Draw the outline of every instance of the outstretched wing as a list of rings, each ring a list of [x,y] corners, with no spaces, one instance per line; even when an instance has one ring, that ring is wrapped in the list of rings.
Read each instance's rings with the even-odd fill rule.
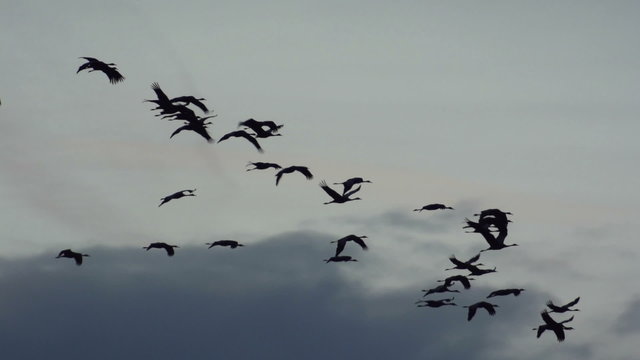
[[[331,197],[335,200],[340,199],[341,197],[341,195],[339,194],[334,190],[328,186],[324,180],[323,179],[320,183],[320,187]]]
[[[311,180],[313,179],[313,175],[312,174],[307,167],[299,166],[297,167],[295,167],[295,171],[297,171],[301,173],[305,176],[307,180]]]

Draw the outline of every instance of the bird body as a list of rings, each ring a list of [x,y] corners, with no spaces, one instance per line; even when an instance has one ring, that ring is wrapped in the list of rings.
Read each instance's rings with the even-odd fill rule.
[[[238,127],[242,126],[246,127],[250,129],[256,133],[258,137],[281,136],[276,132],[285,125],[278,125],[272,121],[258,121],[252,118],[243,121],[238,123]]]
[[[69,258],[73,258],[75,261],[76,265],[80,266],[83,262],[83,257],[88,257],[91,255],[75,252],[70,249],[66,249],[61,251],[60,251],[56,258],[60,258],[62,257]]]
[[[78,68],[77,73],[84,70],[91,69],[87,72],[99,71],[103,72],[108,78],[111,84],[115,84],[124,80],[124,76],[120,73],[118,71],[114,64],[112,63],[107,64],[95,58],[89,57],[80,57],[83,59],[87,60],[87,62],[83,64]]]
[[[497,271],[495,267],[492,269],[482,269],[474,265],[469,265],[466,270],[467,270],[471,273],[469,275],[479,276]]]
[[[154,248],[162,249],[166,250],[168,256],[173,256],[175,253],[174,248],[179,248],[179,246],[175,245],[169,245],[163,242],[154,242],[145,247],[142,248],[147,250]]]
[[[354,177],[340,183],[334,183],[334,185],[343,185],[343,191],[342,193],[344,194],[349,191],[352,187],[358,184],[365,183],[371,183],[371,181],[363,179],[362,177]]]
[[[471,266],[475,266],[484,265],[480,263],[476,264],[473,264],[478,261],[480,257],[480,253],[479,253],[468,260],[463,262],[459,260],[453,255],[450,256],[449,259],[455,266],[452,268],[445,269],[445,271],[450,270],[458,269],[463,270],[467,270]]]
[[[362,200],[358,197],[354,198],[349,197],[360,190],[361,186],[359,186],[353,190],[343,194],[340,194],[327,185],[324,180],[320,182],[320,186],[333,200],[323,204],[339,203],[343,203],[356,200]]]
[[[425,297],[431,294],[435,293],[454,292],[460,292],[457,290],[451,290],[449,289],[449,285],[443,284],[427,290],[421,290],[426,293],[422,296]]]
[[[246,165],[249,166],[255,166],[252,168],[250,168],[245,171],[260,170],[268,169],[270,168],[279,169],[283,168],[281,166],[275,163],[261,162],[250,162]]]
[[[551,300],[549,300],[546,305],[552,310],[550,312],[562,313],[572,311],[579,311],[579,309],[571,309],[571,307],[575,305],[579,302],[580,298],[581,297],[578,297],[573,300],[565,305],[559,306],[555,305]]]
[[[278,171],[275,176],[276,176],[276,186],[278,185],[283,175],[289,173],[298,172],[302,174],[306,177],[307,180],[311,180],[313,179],[313,175],[312,174],[307,167],[301,166],[289,166]]]
[[[469,278],[463,275],[456,275],[454,276],[450,276],[443,280],[438,280],[438,282],[443,282],[446,287],[451,286],[454,282],[458,282],[462,284],[464,288],[465,289],[469,289],[471,285],[470,282],[474,278]]]
[[[449,305],[452,306],[457,306],[456,304],[452,302],[455,298],[453,297],[451,298],[435,300],[418,300],[416,303],[418,307],[429,307],[436,308]]]
[[[355,259],[350,256],[333,256],[333,257],[323,260],[326,262],[324,263],[335,262],[355,262],[359,261]]]
[[[497,296],[505,296],[510,295],[519,296],[521,292],[525,290],[526,289],[517,289],[513,288],[515,289],[506,289],[496,290],[490,293],[487,297],[488,298],[489,298]]]
[[[446,209],[452,209],[453,211],[453,208],[445,205],[444,204],[434,203],[432,204],[424,205],[423,207],[418,209],[414,209],[414,211],[416,211],[420,212],[424,210],[433,211],[433,210]]]
[[[470,321],[475,315],[477,310],[481,308],[486,310],[491,316],[495,315],[496,311],[495,310],[496,307],[500,307],[498,305],[489,303],[484,301],[481,301],[476,303],[469,306],[465,306],[463,307],[468,308],[468,313],[467,320]]]
[[[348,241],[352,241],[358,244],[363,250],[367,250],[368,248],[366,244],[363,240],[363,239],[368,237],[366,236],[359,236],[351,234],[340,239],[333,241],[330,242],[333,243],[337,243],[335,255],[336,257],[340,255],[340,254],[344,249]]]
[[[246,245],[241,244],[237,241],[233,240],[220,240],[210,243],[206,243],[206,245],[209,245],[209,249],[215,246],[221,246],[230,247],[231,249],[235,249],[235,248],[244,246]]]
[[[258,152],[263,153],[264,151],[261,147],[256,138],[251,135],[245,131],[243,130],[239,130],[237,131],[233,131],[226,134],[218,140],[218,143],[228,139],[232,137],[239,137],[244,138],[253,144],[254,146],[258,151]]]
[[[172,200],[178,199],[187,196],[197,196],[193,193],[197,190],[195,189],[189,189],[185,190],[182,190],[161,198],[161,203],[157,206],[159,207],[168,202]]]

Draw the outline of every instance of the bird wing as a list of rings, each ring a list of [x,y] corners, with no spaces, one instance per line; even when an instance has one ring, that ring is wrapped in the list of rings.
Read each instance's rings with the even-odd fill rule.
[[[540,325],[539,327],[538,325],[537,332],[537,337],[538,339],[547,328],[548,328],[547,325]]]
[[[173,256],[175,253],[174,248],[170,245],[164,244],[163,247],[166,251],[168,256]]]
[[[92,67],[93,64],[91,62],[87,62],[83,64],[78,68],[77,73],[79,73],[81,71]]]
[[[320,183],[321,188],[330,196],[335,200],[340,199],[341,197],[341,195],[339,194],[334,190],[328,186],[324,180],[323,179]]]
[[[477,308],[477,305],[476,307],[475,304],[468,307],[468,313],[467,320],[470,321],[474,316],[476,312]]]
[[[551,327],[551,330],[553,330],[556,336],[558,341],[561,342],[565,340],[565,336],[564,329],[560,326],[556,326],[558,327]]]
[[[110,83],[115,84],[124,81],[125,79],[123,75],[116,70],[118,69],[111,67],[108,66],[101,70],[103,71],[109,79]]]
[[[252,143],[260,153],[264,152],[257,140],[253,136],[249,135],[250,134],[246,132],[241,130],[238,135],[246,139]]]
[[[236,132],[231,132],[222,136],[218,141],[218,143],[230,138],[234,136],[236,136],[238,135],[234,133]]]
[[[284,171],[287,169],[283,169],[279,171],[276,175],[276,187],[279,183],[279,182],[281,179],[283,175],[283,174],[287,173]]]
[[[453,255],[449,257],[450,262],[451,262],[455,265],[459,267],[464,267],[469,264],[463,262],[459,260]]]
[[[358,187],[348,192],[343,194],[343,195],[345,198],[349,198],[349,197],[357,192],[361,189],[361,186],[358,186]]]
[[[337,240],[335,256],[337,257],[344,249],[346,245],[347,240],[344,238]]]
[[[173,132],[170,137],[171,138],[181,132],[181,131],[190,129],[190,125],[188,124],[180,127]]]
[[[541,316],[544,322],[549,325],[551,326],[558,325],[558,324],[549,314],[546,310],[545,310],[541,312]]]
[[[577,298],[563,306],[563,307],[567,308],[571,307],[575,305],[579,302],[580,298],[581,297],[577,297]]]
[[[483,302],[481,303],[482,307],[487,310],[488,313],[493,316],[496,313],[494,305],[489,303]]]
[[[468,264],[471,264],[479,260],[481,253],[479,253],[465,262]]]
[[[79,253],[75,253],[74,252],[73,257],[75,261],[76,265],[80,266],[82,264],[83,260],[83,255]]]
[[[203,103],[198,99],[192,96],[180,96],[182,97],[178,97],[171,99],[171,102],[184,102],[193,104],[202,110],[203,112],[208,113],[209,111],[205,104]]]
[[[157,82],[153,82],[155,83],[152,83],[151,87],[154,91],[155,92],[158,99],[160,101],[165,104],[170,103],[168,96],[164,93]]]
[[[362,238],[355,236],[351,239],[351,240],[360,245],[363,250],[368,250],[368,248],[365,242],[364,242]]]
[[[312,174],[307,167],[299,166],[297,167],[295,167],[295,171],[297,171],[301,173],[305,176],[307,180],[311,180],[313,179],[313,175]]]
[[[214,140],[209,134],[205,126],[195,126],[192,130],[203,137],[204,138],[205,138],[208,143],[212,143],[215,141]]]
[[[456,280],[460,282],[466,290],[470,288],[470,283],[469,279],[464,276],[461,276],[456,278]]]

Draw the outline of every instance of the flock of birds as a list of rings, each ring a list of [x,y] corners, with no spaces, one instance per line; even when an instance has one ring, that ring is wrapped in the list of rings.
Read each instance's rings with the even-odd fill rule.
[[[467,275],[454,275],[437,281],[443,283],[432,288],[423,290],[423,298],[433,294],[460,293],[460,290],[450,288],[458,283],[465,289],[469,289],[476,278],[489,273],[497,272],[496,268],[482,268],[483,264],[478,263],[482,251],[499,250],[518,244],[504,244],[508,233],[508,224],[512,221],[506,216],[513,214],[496,209],[487,209],[473,215],[479,217],[477,221],[466,219],[464,229],[471,229],[466,233],[480,233],[489,246],[466,261],[462,261],[452,255],[449,259],[454,266],[444,271],[457,270],[467,271]],[[183,125],[178,128],[171,134],[169,139],[184,131],[193,131],[211,144],[215,141],[208,131],[209,120],[217,115],[200,116],[188,106],[193,105],[207,115],[210,111],[204,103],[205,99],[192,96],[182,96],[170,98],[160,87],[158,83],[153,83],[151,87],[157,98],[143,101],[153,103],[157,106],[151,110],[160,112],[154,116],[171,121],[183,121]],[[251,143],[260,153],[265,152],[257,140],[282,135],[278,132],[284,126],[271,121],[258,121],[253,118],[238,123],[238,127],[243,129],[230,132],[222,136],[217,143],[233,138],[242,138]],[[559,321],[552,318],[550,313],[563,313],[579,310],[571,308],[579,302],[579,297],[564,305],[558,306],[549,300],[541,314],[544,323],[535,328],[538,338],[547,330],[554,332],[558,341],[565,341],[565,331],[574,329],[564,324],[572,321],[574,317]],[[362,199],[353,196],[360,191],[363,184],[372,182],[359,177],[355,177],[332,185],[342,185],[341,192],[329,186],[324,180],[320,182],[320,187],[332,199],[323,204],[344,203]],[[313,175],[306,166],[293,166],[283,167],[276,163],[264,162],[248,162],[246,171],[275,169],[276,187],[284,175],[298,172],[308,180],[313,180]],[[343,255],[348,243],[353,243],[363,250],[369,249],[364,240],[368,236],[351,234],[331,242],[336,244],[335,253],[324,262],[354,262],[359,261],[349,255]],[[84,70],[103,72],[112,84],[117,84],[125,79],[113,63],[105,63],[92,57],[81,57],[87,61],[79,67],[77,73]],[[493,317],[499,305],[482,300],[462,307],[467,308],[467,321],[471,321],[480,308]],[[448,306],[457,306],[454,297],[438,299],[422,299],[416,301],[417,307],[425,307],[436,308]],[[196,196],[195,189],[185,189],[161,198],[159,207],[171,201],[186,197]],[[519,288],[508,288],[493,291],[486,296],[487,299],[512,295],[518,297],[525,289]],[[142,248],[146,250],[157,249],[164,249],[168,256],[173,256],[178,246],[160,242],[154,242]],[[64,249],[58,254],[57,258],[72,258],[78,266],[83,263],[83,258],[90,255]],[[234,249],[245,245],[233,240],[220,240],[204,244],[210,249],[216,246],[228,247]],[[413,210],[417,212],[440,210],[453,210],[451,206],[435,203]]]

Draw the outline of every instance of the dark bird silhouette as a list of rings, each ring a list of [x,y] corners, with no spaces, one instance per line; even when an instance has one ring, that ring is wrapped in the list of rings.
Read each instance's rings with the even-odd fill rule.
[[[477,266],[484,265],[480,263],[474,264],[474,263],[478,261],[480,257],[480,253],[479,253],[468,260],[463,262],[459,260],[453,255],[450,256],[449,259],[455,266],[452,268],[445,269],[445,271],[457,269],[463,270],[467,270],[469,267],[474,265]]]
[[[506,226],[500,229],[497,237],[493,235],[487,223],[475,222],[465,218],[467,225],[462,228],[472,228],[475,230],[472,232],[477,232],[481,234],[489,245],[489,248],[480,251],[482,252],[490,250],[498,250],[513,246],[518,246],[518,244],[505,244],[504,242],[507,236],[508,232]]]
[[[428,211],[443,209],[454,209],[451,207],[443,205],[445,204],[433,203],[435,204],[430,204],[426,205],[421,208],[412,210],[420,212],[424,210],[430,210]]]
[[[482,225],[487,227],[492,226],[498,229],[498,231],[506,231],[507,226],[509,222],[512,222],[506,217],[512,213],[508,212],[504,212],[498,209],[487,209],[473,215],[479,217],[478,223]]]
[[[239,247],[246,246],[237,242],[239,241],[231,240],[219,240],[211,243],[207,243],[204,245],[209,245],[209,249],[215,246],[224,246],[229,247],[232,249],[236,249],[234,248]]]
[[[157,206],[159,207],[168,202],[172,200],[181,198],[187,196],[197,196],[193,193],[197,190],[195,189],[191,189],[193,190],[186,189],[188,190],[182,190],[174,193],[165,197],[161,198],[161,203]]]
[[[344,194],[340,194],[328,186],[324,180],[320,182],[320,186],[333,200],[323,204],[339,203],[343,203],[356,200],[362,200],[358,197],[353,198],[349,197],[354,194],[360,190],[361,186],[358,187]]]
[[[179,248],[179,246],[175,245],[169,245],[163,242],[154,242],[156,243],[151,243],[147,246],[142,248],[148,250],[152,248],[155,248],[162,249],[166,250],[168,256],[173,256],[175,253],[174,248]]]
[[[471,265],[466,268],[470,273],[469,275],[479,276],[490,273],[494,272],[498,272],[497,271],[495,267],[492,269],[481,269],[474,265]]]
[[[325,263],[334,262],[355,262],[359,261],[355,259],[350,256],[334,256],[330,258],[323,260]]]
[[[278,185],[283,175],[286,174],[295,172],[299,172],[305,176],[307,180],[312,180],[313,176],[307,167],[301,166],[290,166],[280,170],[275,176],[276,176],[276,186]]]
[[[256,138],[251,135],[245,131],[243,130],[239,130],[237,131],[233,131],[224,135],[219,141],[218,139],[218,143],[223,141],[232,137],[239,137],[244,138],[253,144],[256,149],[261,153],[265,152],[264,151],[261,147]]]
[[[352,187],[358,184],[367,183],[371,183],[371,181],[367,180],[365,180],[361,177],[354,177],[340,183],[332,183],[335,185],[343,185],[343,191],[342,193],[344,194],[349,191]]]
[[[436,308],[449,305],[452,306],[457,306],[456,304],[452,302],[455,298],[453,297],[451,298],[435,300],[420,300],[416,301],[417,307],[429,307]]]
[[[443,284],[427,290],[426,289],[420,290],[426,293],[422,296],[425,297],[431,294],[435,293],[454,292],[460,292],[457,290],[451,290],[449,289],[449,285]]]
[[[439,282],[443,282],[445,286],[449,287],[450,286],[455,282],[459,282],[463,285],[464,289],[469,289],[471,285],[470,281],[475,279],[473,278],[469,278],[463,275],[456,275],[454,276],[450,276],[443,280],[436,280]]]
[[[206,101],[205,100],[204,98],[197,98],[193,96],[179,96],[181,97],[176,97],[169,100],[173,103],[178,102],[182,102],[186,104],[186,105],[191,104],[195,105],[196,106],[201,109],[204,113],[208,113],[210,111],[202,101]]]
[[[249,162],[246,167],[251,166],[255,166],[252,168],[250,168],[245,171],[259,170],[262,170],[272,168],[277,169],[281,169],[281,166],[275,163],[261,162]]]
[[[499,307],[498,305],[489,303],[484,301],[481,301],[474,304],[467,306],[463,306],[468,309],[468,313],[467,320],[470,321],[474,316],[477,310],[477,309],[481,308],[484,309],[492,316],[496,314],[495,308]]]
[[[187,130],[193,131],[201,136],[209,143],[215,142],[214,140],[210,135],[207,130],[207,125],[211,125],[211,122],[204,122],[205,118],[198,118],[197,121],[193,121],[187,122],[182,126],[177,129],[171,134],[170,138],[176,135],[182,131]]]
[[[510,295],[519,296],[521,292],[525,290],[526,289],[518,289],[514,288],[512,289],[506,289],[496,290],[490,293],[487,297],[488,298],[494,297],[497,296],[505,296]]]
[[[83,262],[83,257],[88,257],[91,255],[74,252],[70,249],[67,249],[60,251],[56,258],[60,258],[62,257],[69,258],[73,258],[75,261],[76,265],[80,266]]]
[[[256,132],[257,136],[260,137],[278,136],[281,135],[276,132],[285,125],[278,125],[272,121],[258,121],[252,118],[243,121],[238,123],[238,127],[243,126],[248,128]]]
[[[88,61],[82,65],[78,68],[77,73],[84,70],[89,69],[88,72],[99,71],[103,72],[108,78],[111,84],[115,84],[124,80],[125,79],[115,66],[115,64],[111,63],[107,64],[97,59],[90,57],[79,57]]]
[[[532,329],[537,331],[537,338],[539,338],[545,330],[550,330],[554,332],[558,341],[561,342],[565,340],[565,334],[564,330],[572,330],[574,329],[563,324],[570,322],[575,318],[573,316],[565,320],[560,322],[556,322],[545,309],[541,314],[542,319],[544,320],[545,324],[544,324]]]
[[[581,297],[577,297],[572,301],[564,305],[560,306],[554,305],[552,301],[550,300],[549,300],[546,305],[552,310],[550,312],[562,313],[570,311],[579,311],[579,309],[570,309],[570,308],[578,303]]]
[[[348,241],[352,241],[358,244],[363,250],[367,250],[368,248],[366,244],[363,240],[363,239],[368,237],[366,236],[359,236],[351,234],[342,238],[337,240],[331,241],[331,243],[337,243],[337,245],[335,255],[336,257],[340,255],[340,254],[344,249]]]

